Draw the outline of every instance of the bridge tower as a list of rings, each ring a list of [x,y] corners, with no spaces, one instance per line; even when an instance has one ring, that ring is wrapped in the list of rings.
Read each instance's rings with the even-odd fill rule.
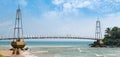
[[[98,19],[96,22],[96,28],[95,35],[95,39],[101,39],[102,37],[101,28],[101,24],[99,18]]]
[[[24,37],[23,36],[23,30],[22,19],[20,6],[18,3],[18,8],[16,12],[15,27],[14,28],[14,38],[19,38],[16,40],[20,41],[20,38]]]
[[[11,46],[13,47],[12,50],[13,50],[13,54],[18,55],[20,54],[20,50],[24,50],[22,49],[24,48],[26,44],[23,39],[23,41],[21,41],[21,38],[23,38],[23,30],[22,19],[20,6],[18,3],[18,8],[16,12],[15,26],[14,29],[14,38],[17,38],[11,42]]]
[[[101,26],[101,24],[99,18],[98,19],[96,22],[96,26],[95,37],[96,41],[97,39],[96,44],[101,47],[102,47],[104,43],[103,42],[101,39],[102,39]]]

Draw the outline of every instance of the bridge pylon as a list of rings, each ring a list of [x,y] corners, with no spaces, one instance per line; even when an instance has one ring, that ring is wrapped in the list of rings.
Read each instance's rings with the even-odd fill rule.
[[[101,28],[101,24],[99,18],[98,19],[96,22],[96,28],[95,35],[95,39],[101,39],[102,37]]]
[[[11,54],[19,55],[20,54],[20,50],[24,50],[24,48],[26,44],[24,41],[21,41],[21,38],[23,38],[23,30],[22,21],[21,12],[20,5],[18,3],[18,8],[16,12],[15,26],[14,29],[14,38],[16,38],[14,42],[14,39],[11,43],[11,46],[14,48],[10,49],[14,52]]]
[[[103,47],[103,43],[104,44],[102,40],[102,36],[101,29],[101,24],[99,18],[98,19],[96,22],[96,28],[95,35],[95,39],[98,41],[94,42],[93,47],[95,46],[99,47],[97,46],[102,47]]]

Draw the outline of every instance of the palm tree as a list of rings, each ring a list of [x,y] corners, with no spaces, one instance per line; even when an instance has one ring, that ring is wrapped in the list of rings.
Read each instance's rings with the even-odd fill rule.
[[[108,27],[105,31],[106,34],[104,36],[106,37],[103,39],[110,38],[111,38],[111,29],[109,28]]]

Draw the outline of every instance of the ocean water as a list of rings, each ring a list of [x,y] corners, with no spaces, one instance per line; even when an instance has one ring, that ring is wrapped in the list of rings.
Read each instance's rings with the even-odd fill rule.
[[[68,42],[64,41],[27,41],[27,46],[25,46],[29,48],[29,50],[24,52],[23,51],[23,55],[25,55],[27,57],[120,57],[120,48],[92,48],[88,45],[93,42],[89,41],[66,41]],[[10,43],[10,41],[0,41],[0,49],[6,49],[11,48]]]

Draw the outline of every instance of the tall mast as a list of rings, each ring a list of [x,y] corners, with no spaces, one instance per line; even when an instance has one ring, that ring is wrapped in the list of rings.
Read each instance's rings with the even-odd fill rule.
[[[19,55],[21,50],[26,50],[24,48],[26,44],[26,42],[23,41],[21,41],[21,38],[23,38],[23,26],[22,26],[22,16],[21,16],[21,9],[20,9],[20,4],[18,3],[18,9],[16,10],[16,19],[15,18],[14,37],[16,39],[16,41],[13,40],[13,41],[11,42],[11,46],[13,47],[13,51],[12,54]],[[20,50],[20,49],[22,49]]]
[[[101,28],[101,24],[99,18],[98,19],[96,22],[96,26],[95,37],[97,39],[101,39],[102,37]]]
[[[16,40],[20,41],[20,38],[23,37],[23,31],[22,18],[21,13],[20,4],[18,2],[18,8],[16,12],[15,27],[14,28],[14,38],[19,38]]]

